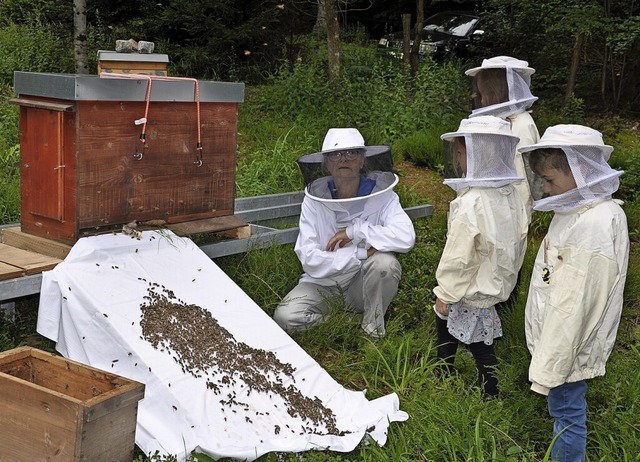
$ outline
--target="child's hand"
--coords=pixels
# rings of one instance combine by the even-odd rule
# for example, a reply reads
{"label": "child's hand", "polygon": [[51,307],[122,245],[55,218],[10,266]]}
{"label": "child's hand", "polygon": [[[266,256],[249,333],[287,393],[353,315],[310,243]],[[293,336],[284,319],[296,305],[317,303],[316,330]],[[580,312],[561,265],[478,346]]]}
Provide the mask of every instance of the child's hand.
{"label": "child's hand", "polygon": [[436,298],[435,307],[438,313],[443,316],[447,317],[449,313],[449,309],[448,305],[443,302],[438,298]]}

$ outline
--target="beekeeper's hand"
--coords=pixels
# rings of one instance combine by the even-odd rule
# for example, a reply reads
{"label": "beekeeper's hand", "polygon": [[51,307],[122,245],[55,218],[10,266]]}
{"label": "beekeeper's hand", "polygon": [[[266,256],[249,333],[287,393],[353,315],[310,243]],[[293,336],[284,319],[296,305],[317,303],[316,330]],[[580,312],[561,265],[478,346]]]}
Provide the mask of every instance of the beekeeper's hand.
{"label": "beekeeper's hand", "polygon": [[343,229],[337,232],[332,238],[330,238],[326,247],[326,250],[331,251],[335,250],[336,246],[342,248],[351,242],[351,239],[347,235],[346,231]]}

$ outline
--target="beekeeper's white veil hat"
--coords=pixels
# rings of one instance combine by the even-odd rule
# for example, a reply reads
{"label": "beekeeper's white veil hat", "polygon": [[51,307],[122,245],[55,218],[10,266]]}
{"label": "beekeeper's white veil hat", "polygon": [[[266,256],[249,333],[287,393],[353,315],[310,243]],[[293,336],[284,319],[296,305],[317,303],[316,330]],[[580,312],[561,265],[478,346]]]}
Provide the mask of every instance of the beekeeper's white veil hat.
{"label": "beekeeper's white veil hat", "polygon": [[[462,120],[457,131],[443,134],[441,138],[446,141],[445,146],[445,178],[444,183],[456,191],[463,188],[475,186],[488,187],[499,187],[524,180],[517,173],[515,165],[515,151],[519,138],[511,133],[510,124],[504,120],[493,116],[481,116]],[[456,169],[457,161],[451,147],[455,138],[464,138],[466,151],[466,171],[462,177]]]}

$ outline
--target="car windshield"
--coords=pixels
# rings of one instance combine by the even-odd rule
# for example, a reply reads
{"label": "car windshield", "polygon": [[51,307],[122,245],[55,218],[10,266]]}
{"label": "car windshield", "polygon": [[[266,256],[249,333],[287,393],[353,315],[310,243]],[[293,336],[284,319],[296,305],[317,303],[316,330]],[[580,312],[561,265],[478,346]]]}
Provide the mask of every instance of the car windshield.
{"label": "car windshield", "polygon": [[428,23],[423,30],[425,32],[440,32],[455,36],[462,37],[466,36],[479,19],[475,17],[462,15],[442,14],[437,14],[428,19]]}

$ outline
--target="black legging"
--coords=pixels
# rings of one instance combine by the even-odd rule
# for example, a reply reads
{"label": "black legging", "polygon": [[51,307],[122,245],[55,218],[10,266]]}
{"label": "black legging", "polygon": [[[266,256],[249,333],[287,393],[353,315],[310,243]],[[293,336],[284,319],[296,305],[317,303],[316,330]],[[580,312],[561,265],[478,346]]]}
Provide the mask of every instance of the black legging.
{"label": "black legging", "polygon": [[[475,361],[478,372],[478,384],[482,389],[485,396],[494,396],[498,395],[498,383],[496,378],[493,373],[493,369],[497,364],[497,359],[494,350],[493,344],[487,345],[483,342],[476,342],[468,345]],[[447,321],[443,320],[436,316],[436,323],[438,339],[437,354],[439,359],[444,360],[443,372],[450,373],[454,363],[459,341],[454,336],[450,334],[447,328]]]}

